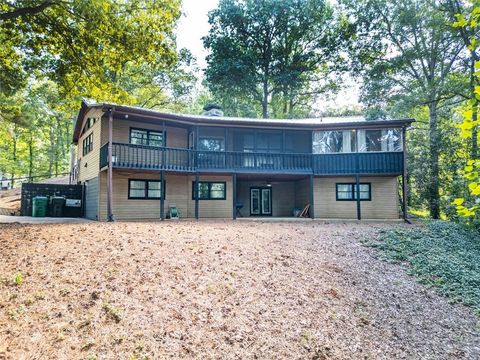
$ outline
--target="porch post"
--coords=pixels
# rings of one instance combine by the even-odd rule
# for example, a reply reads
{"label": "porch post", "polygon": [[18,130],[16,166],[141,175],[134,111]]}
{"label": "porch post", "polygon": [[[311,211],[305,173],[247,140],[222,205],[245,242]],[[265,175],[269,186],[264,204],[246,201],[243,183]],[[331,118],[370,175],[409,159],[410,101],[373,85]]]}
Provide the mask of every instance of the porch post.
{"label": "porch post", "polygon": [[195,184],[194,188],[195,200],[195,218],[198,219],[199,219],[199,201],[198,197],[199,179],[199,174],[200,173],[196,172],[195,177]]}
{"label": "porch post", "polygon": [[160,214],[161,220],[165,220],[164,203],[165,198],[166,190],[164,187],[164,172],[162,169],[160,172],[160,187],[161,191],[160,198]]}
{"label": "porch post", "polygon": [[233,219],[236,220],[236,202],[237,182],[237,175],[235,172],[232,177],[232,194],[233,210],[232,208]]}
{"label": "porch post", "polygon": [[358,173],[356,175],[356,195],[357,213],[357,219],[360,220],[361,220],[361,211],[360,192],[360,177]]}
{"label": "porch post", "polygon": [[354,192],[355,193],[356,192],[357,217],[358,220],[361,220],[361,209],[360,188],[360,174],[359,176],[360,170],[359,157],[358,134],[358,129],[355,129],[355,133],[357,138],[356,144],[355,155],[355,160],[356,176],[355,178],[356,182],[355,186],[356,188]]}
{"label": "porch post", "polygon": [[314,219],[314,181],[314,177],[312,173],[310,176],[310,215],[311,220],[312,219]]}
{"label": "porch post", "polygon": [[108,109],[109,113],[108,130],[108,159],[107,182],[107,219],[109,222],[114,221],[113,211],[112,210],[113,206],[112,201],[113,195],[112,186],[113,180],[112,182],[113,174],[112,164],[113,136],[113,114],[115,110],[113,107]]}
{"label": "porch post", "polygon": [[408,198],[407,175],[407,159],[406,136],[406,127],[403,127],[402,131],[402,135],[403,157],[403,161],[402,184],[402,191],[403,211],[403,219],[408,222]]}

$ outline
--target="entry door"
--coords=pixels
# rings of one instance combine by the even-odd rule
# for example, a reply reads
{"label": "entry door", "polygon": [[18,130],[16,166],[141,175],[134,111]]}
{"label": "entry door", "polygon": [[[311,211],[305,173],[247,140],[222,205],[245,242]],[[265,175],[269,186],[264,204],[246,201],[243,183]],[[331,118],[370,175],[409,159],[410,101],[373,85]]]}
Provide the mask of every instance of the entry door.
{"label": "entry door", "polygon": [[272,203],[271,188],[250,188],[250,214],[254,216],[267,216],[272,215]]}

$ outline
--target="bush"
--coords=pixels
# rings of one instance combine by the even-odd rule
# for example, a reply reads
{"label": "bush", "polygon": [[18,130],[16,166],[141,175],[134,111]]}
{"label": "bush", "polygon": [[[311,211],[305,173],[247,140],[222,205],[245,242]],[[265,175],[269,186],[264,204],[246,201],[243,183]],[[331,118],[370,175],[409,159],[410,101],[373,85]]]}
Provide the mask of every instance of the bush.
{"label": "bush", "polygon": [[480,233],[477,229],[468,228],[456,223],[440,221],[432,221],[421,227],[406,229],[380,230],[377,240],[365,244],[379,249],[385,259],[397,262],[406,262],[408,266],[408,273],[418,278],[419,282],[430,287],[434,287],[442,294],[448,297],[452,302],[461,303],[473,307],[480,315]]}

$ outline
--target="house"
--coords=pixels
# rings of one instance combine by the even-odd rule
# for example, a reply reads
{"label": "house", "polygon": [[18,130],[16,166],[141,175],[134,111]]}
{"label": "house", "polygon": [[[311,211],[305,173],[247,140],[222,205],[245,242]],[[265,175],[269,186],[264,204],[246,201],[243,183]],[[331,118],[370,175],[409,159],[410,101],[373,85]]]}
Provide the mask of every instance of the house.
{"label": "house", "polygon": [[176,209],[182,218],[229,218],[257,216],[289,217],[309,205],[308,214],[311,218],[373,219],[397,219],[406,215],[406,190],[403,186],[403,207],[399,200],[399,177],[406,177],[405,132],[414,119],[367,121],[361,117],[345,117],[289,120],[236,118],[219,116],[218,112],[209,115],[194,115],[176,114],[118,104],[90,103],[83,101],[74,128],[73,141],[77,146],[77,159],[74,172],[77,182],[85,185],[85,199],[86,217],[99,220],[118,219],[163,219]]}

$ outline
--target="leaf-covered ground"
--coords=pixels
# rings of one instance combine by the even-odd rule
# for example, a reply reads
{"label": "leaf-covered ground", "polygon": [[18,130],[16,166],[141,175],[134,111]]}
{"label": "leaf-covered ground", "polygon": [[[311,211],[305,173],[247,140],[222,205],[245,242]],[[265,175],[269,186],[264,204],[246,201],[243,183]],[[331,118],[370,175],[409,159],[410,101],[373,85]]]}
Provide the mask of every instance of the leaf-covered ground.
{"label": "leaf-covered ground", "polygon": [[404,229],[406,225],[389,225],[249,222],[219,221],[135,222],[41,225],[0,225],[0,357],[15,359],[106,359],[211,358],[234,359],[242,358],[279,359],[440,359],[457,358],[474,359],[480,357],[479,319],[471,308],[449,303],[448,299],[418,283],[398,265],[378,259],[378,250],[363,246],[360,241],[376,239],[377,232],[393,227]]}
{"label": "leaf-covered ground", "polygon": [[392,230],[384,229],[379,232],[380,237],[366,242],[366,244],[379,249],[385,259],[407,264],[408,273],[418,278],[421,283],[427,286],[436,288],[440,293],[448,297],[453,302],[461,303],[471,306],[480,314],[480,230],[468,229],[452,222],[434,221],[423,227],[412,228],[397,228]]}

